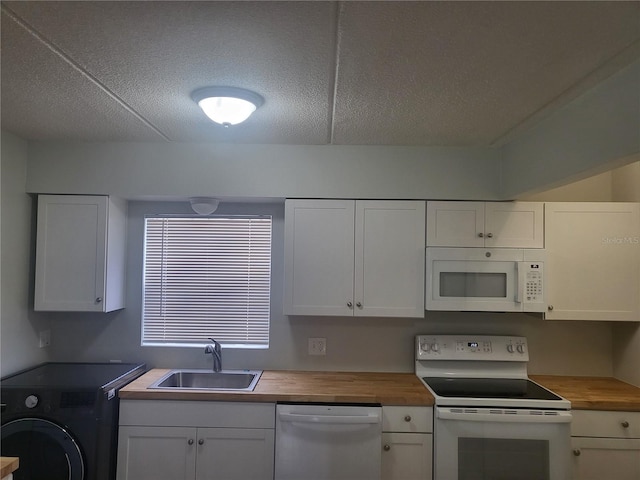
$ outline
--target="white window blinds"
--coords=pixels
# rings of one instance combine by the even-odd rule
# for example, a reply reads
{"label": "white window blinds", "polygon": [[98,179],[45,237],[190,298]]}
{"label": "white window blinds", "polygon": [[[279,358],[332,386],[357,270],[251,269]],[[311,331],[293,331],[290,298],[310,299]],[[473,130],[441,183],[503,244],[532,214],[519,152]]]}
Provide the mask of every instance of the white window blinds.
{"label": "white window blinds", "polygon": [[145,244],[143,300],[142,345],[168,345],[181,346],[206,344],[211,336],[224,345],[238,347],[269,347],[271,238],[271,216],[238,217],[150,217],[145,219]]}

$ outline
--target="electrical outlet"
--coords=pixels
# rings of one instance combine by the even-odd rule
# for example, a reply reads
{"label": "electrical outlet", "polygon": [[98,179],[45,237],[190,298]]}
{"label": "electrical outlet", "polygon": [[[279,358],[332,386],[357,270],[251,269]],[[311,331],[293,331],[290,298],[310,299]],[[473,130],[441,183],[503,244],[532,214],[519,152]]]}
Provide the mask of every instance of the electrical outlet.
{"label": "electrical outlet", "polygon": [[326,355],[326,338],[308,338],[308,354],[315,356],[322,356]]}
{"label": "electrical outlet", "polygon": [[43,330],[39,332],[39,347],[42,348],[49,347],[51,343],[51,333],[50,329],[46,329],[48,330]]}

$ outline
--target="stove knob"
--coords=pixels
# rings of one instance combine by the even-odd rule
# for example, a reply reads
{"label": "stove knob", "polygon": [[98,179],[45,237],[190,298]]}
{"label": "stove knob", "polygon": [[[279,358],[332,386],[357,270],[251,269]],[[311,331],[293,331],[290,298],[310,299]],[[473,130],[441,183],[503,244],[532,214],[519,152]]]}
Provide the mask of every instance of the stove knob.
{"label": "stove knob", "polygon": [[423,351],[428,353],[430,350],[430,344],[429,344],[425,342],[420,344],[420,349]]}
{"label": "stove knob", "polygon": [[31,395],[27,396],[24,403],[27,408],[32,409],[36,407],[38,405],[39,401],[38,397],[35,395]]}
{"label": "stove knob", "polygon": [[519,344],[517,347],[517,351],[521,354],[524,354],[525,352],[525,346],[523,344]]}
{"label": "stove knob", "polygon": [[508,344],[510,345],[507,345],[507,351],[510,353],[514,353],[514,348],[512,344]]}
{"label": "stove knob", "polygon": [[437,343],[433,343],[432,345],[431,343],[431,350],[434,352],[438,352],[440,348],[438,344]]}

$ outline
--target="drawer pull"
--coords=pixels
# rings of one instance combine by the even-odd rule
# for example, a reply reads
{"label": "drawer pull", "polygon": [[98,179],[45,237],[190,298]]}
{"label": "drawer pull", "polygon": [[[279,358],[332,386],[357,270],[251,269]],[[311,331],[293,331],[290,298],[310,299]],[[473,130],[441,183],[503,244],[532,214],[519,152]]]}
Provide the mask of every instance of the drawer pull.
{"label": "drawer pull", "polygon": [[581,455],[581,450],[579,449],[574,449],[573,452],[574,456],[576,456],[576,457]]}
{"label": "drawer pull", "polygon": [[622,423],[621,421],[621,426],[626,429],[627,427],[628,429],[630,425],[628,421],[623,421]]}
{"label": "drawer pull", "polygon": [[389,444],[385,444],[383,448],[385,452],[386,451],[389,451],[391,448]]}
{"label": "drawer pull", "polygon": [[413,418],[409,415],[406,415],[404,418],[405,422],[410,422],[412,419]]}

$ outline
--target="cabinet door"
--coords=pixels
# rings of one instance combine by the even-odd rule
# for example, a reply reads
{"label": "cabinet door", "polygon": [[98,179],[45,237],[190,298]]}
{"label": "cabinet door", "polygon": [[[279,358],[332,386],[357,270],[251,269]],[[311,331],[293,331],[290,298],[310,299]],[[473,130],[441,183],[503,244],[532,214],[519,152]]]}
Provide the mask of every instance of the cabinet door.
{"label": "cabinet door", "polygon": [[38,201],[35,296],[34,310],[57,311],[104,311],[107,216],[107,197],[98,196],[46,195],[39,195]]}
{"label": "cabinet door", "polygon": [[485,207],[485,224],[484,229],[485,247],[544,248],[544,204],[539,202],[486,202]]}
{"label": "cabinet door", "polygon": [[196,465],[196,429],[185,427],[154,427],[119,426],[117,480],[191,480],[195,479]]}
{"label": "cabinet door", "polygon": [[425,202],[415,201],[356,201],[355,244],[355,302],[354,315],[361,316],[424,317],[425,222]]}
{"label": "cabinet door", "polygon": [[269,480],[273,479],[274,459],[274,430],[270,429],[198,428],[198,438],[196,476],[196,480]]}
{"label": "cabinet door", "polygon": [[605,479],[626,480],[640,480],[640,439],[627,439],[580,437],[572,437],[573,459],[573,480],[601,480]]}
{"label": "cabinet door", "polygon": [[640,203],[546,203],[546,213],[545,242],[547,257],[545,266],[547,270],[547,296],[549,305],[545,318],[555,320],[606,320],[619,321],[623,320],[638,321],[640,317],[640,301],[638,293],[640,289]]}
{"label": "cabinet door", "polygon": [[285,205],[285,284],[284,313],[288,315],[330,315],[353,316],[354,223],[354,214],[355,202],[351,200],[286,200]]}
{"label": "cabinet door", "polygon": [[430,480],[432,476],[432,435],[421,433],[382,433],[382,440],[383,449],[382,456],[382,480]]}
{"label": "cabinet door", "polygon": [[484,247],[484,215],[485,209],[484,202],[431,201],[427,203],[427,246],[464,247]]}

